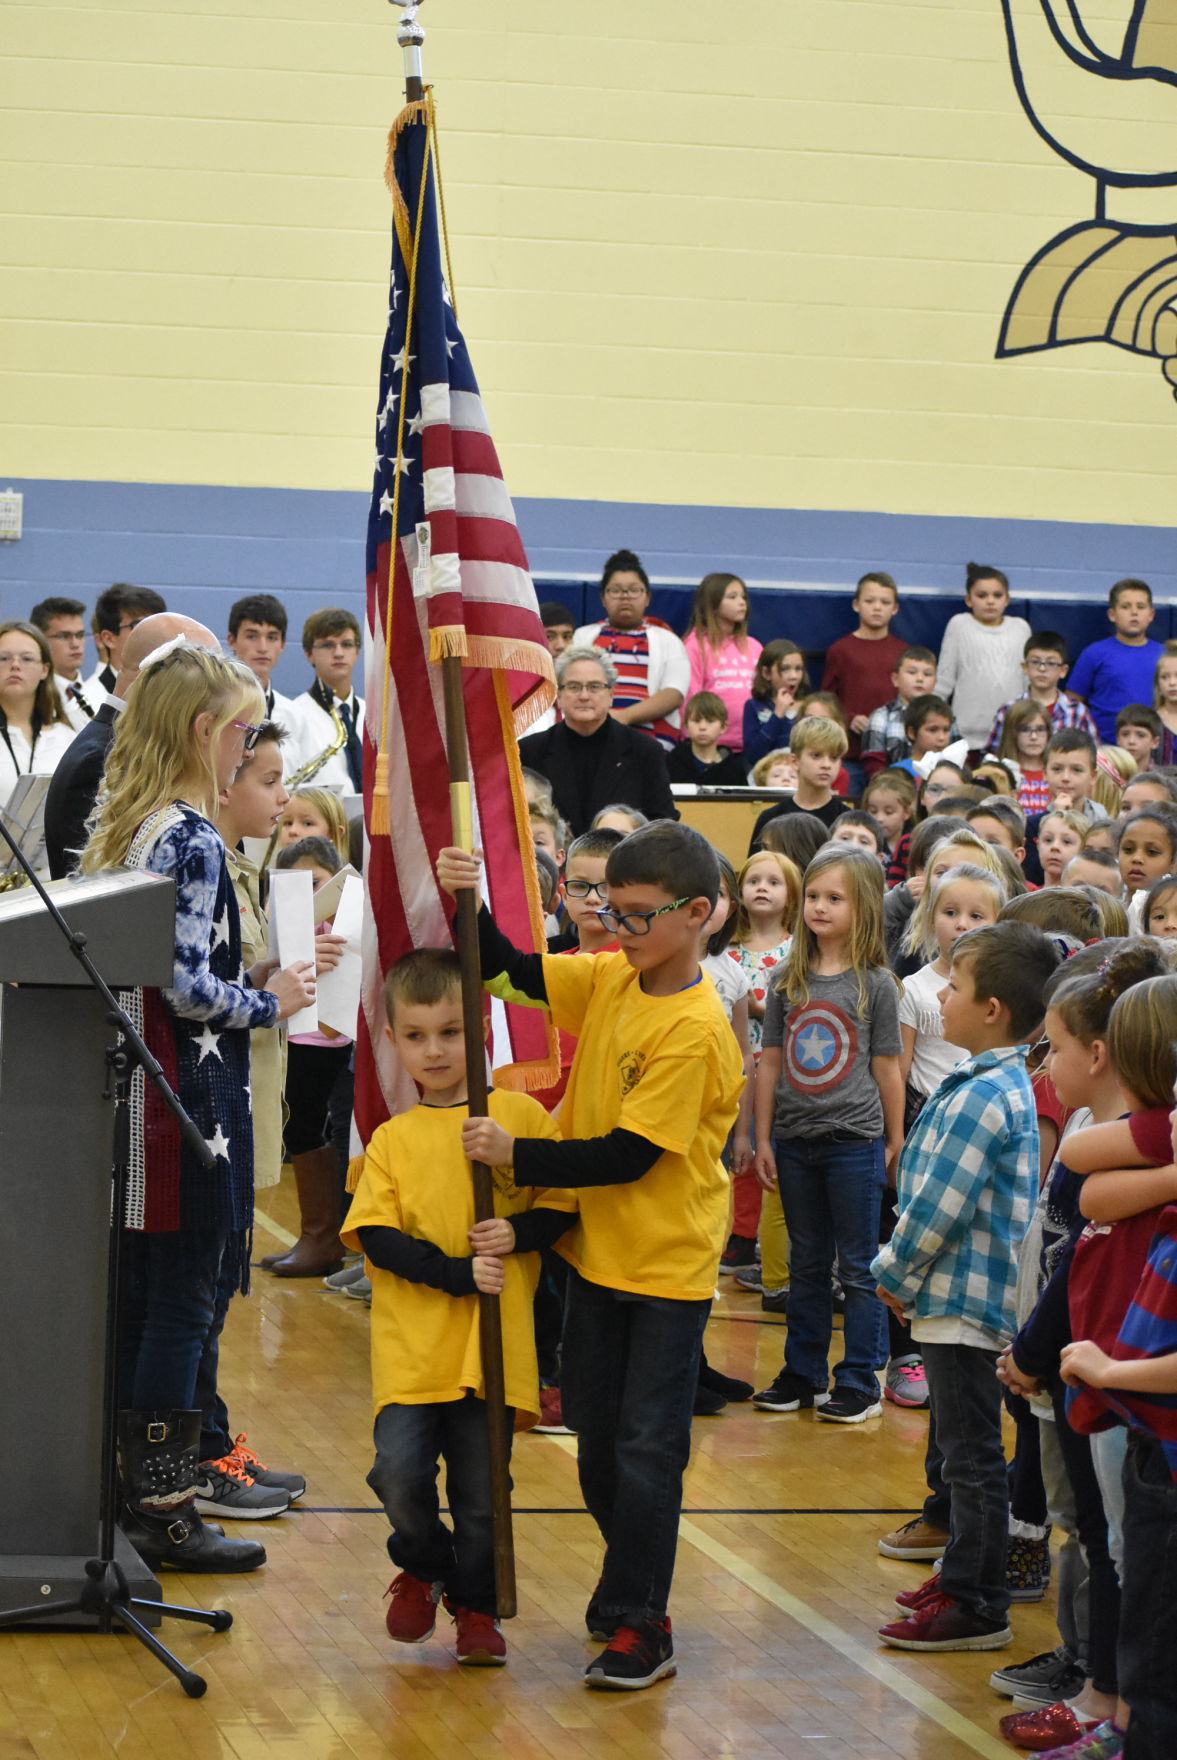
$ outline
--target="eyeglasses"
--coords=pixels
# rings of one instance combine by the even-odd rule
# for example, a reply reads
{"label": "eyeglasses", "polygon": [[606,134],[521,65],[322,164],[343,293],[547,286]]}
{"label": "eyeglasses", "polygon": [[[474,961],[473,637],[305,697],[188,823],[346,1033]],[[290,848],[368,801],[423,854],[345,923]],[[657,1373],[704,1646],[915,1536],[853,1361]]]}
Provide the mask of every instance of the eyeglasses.
{"label": "eyeglasses", "polygon": [[1058,670],[1065,664],[1061,659],[1051,657],[1027,657],[1024,662],[1027,668],[1038,670]]}
{"label": "eyeglasses", "polygon": [[244,732],[243,750],[247,752],[254,749],[262,732],[262,726],[234,720],[229,725]]}
{"label": "eyeglasses", "polygon": [[0,667],[15,665],[26,667],[35,667],[45,664],[39,655],[0,653]]}
{"label": "eyeglasses", "polygon": [[602,907],[595,912],[603,927],[612,933],[620,929],[633,936],[642,936],[648,934],[653,919],[677,910],[690,901],[690,895],[686,895],[668,904],[648,912],[619,913],[607,907]]}
{"label": "eyeglasses", "polygon": [[1024,735],[1046,735],[1051,731],[1045,724],[1030,724],[1028,725],[1023,725],[1019,731]]}
{"label": "eyeglasses", "polygon": [[314,642],[312,651],[319,652],[339,652],[343,653],[358,652],[358,643],[353,638],[339,640],[325,639]]}
{"label": "eyeglasses", "polygon": [[136,618],[120,622],[115,633],[125,633],[137,627],[140,622],[144,621],[144,618]]}
{"label": "eyeglasses", "polygon": [[573,681],[569,680],[564,682],[560,687],[561,690],[573,694],[584,694],[595,696],[612,689],[606,682],[595,682]]}
{"label": "eyeglasses", "polygon": [[591,893],[596,893],[599,898],[604,899],[606,895],[606,882],[598,883],[574,879],[565,882],[565,895],[575,899],[587,898]]}
{"label": "eyeglasses", "polygon": [[604,589],[605,595],[627,598],[631,597],[635,598],[644,596],[649,590],[642,585],[632,586],[618,586],[610,585]]}
{"label": "eyeglasses", "polygon": [[84,642],[86,634],[85,630],[80,628],[75,630],[65,630],[47,633],[46,639],[51,642],[63,642],[67,643]]}

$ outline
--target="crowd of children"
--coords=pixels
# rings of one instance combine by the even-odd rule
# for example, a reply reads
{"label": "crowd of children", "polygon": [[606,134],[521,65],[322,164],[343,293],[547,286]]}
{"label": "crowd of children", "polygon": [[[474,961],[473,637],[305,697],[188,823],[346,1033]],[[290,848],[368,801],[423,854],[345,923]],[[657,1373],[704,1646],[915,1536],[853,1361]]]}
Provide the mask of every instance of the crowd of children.
{"label": "crowd of children", "polygon": [[[1110,601],[1114,636],[1080,655],[1066,693],[1066,644],[1005,616],[1009,583],[993,568],[973,568],[940,657],[889,636],[898,596],[889,575],[865,575],[854,598],[860,627],[829,651],[822,691],[812,694],[799,647],[750,638],[745,584],[722,573],[703,581],[688,644],[690,675],[681,731],[664,696],[632,720],[669,744],[683,780],[743,775],[751,762],[789,793],[762,813],[739,871],[696,831],[613,802],[570,839],[542,776],[528,776],[532,827],[554,919],[546,953],[514,949],[482,908],[477,950],[488,989],[550,1010],[561,1039],[560,1081],[534,1098],[492,1091],[488,1118],[469,1117],[457,962],[450,949],[417,950],[387,974],[387,1030],[421,1100],[373,1136],[351,1201],[345,1194],[350,1042],[328,1031],[283,1039],[273,1028],[314,994],[307,966],[280,972],[266,945],[259,867],[306,868],[322,888],[355,851],[337,780],[286,787],[281,717],[258,674],[183,643],[147,672],[120,724],[84,865],[128,861],[177,875],[177,986],[152,1031],[171,1033],[185,1100],[216,1145],[245,1130],[239,1094],[251,1058],[254,1182],[294,1161],[301,1236],[264,1265],[278,1276],[318,1276],[371,1300],[376,1461],[368,1480],[390,1518],[389,1636],[424,1643],[446,1606],[461,1664],[500,1666],[478,1297],[500,1297],[508,1403],[518,1424],[574,1433],[582,1494],[604,1546],[600,1578],[585,1597],[591,1688],[641,1690],[676,1670],[669,1604],[692,1417],[734,1401],[850,1427],[880,1419],[884,1401],[929,1412],[922,1512],[878,1543],[885,1557],[938,1563],[879,1629],[884,1644],[919,1651],[1000,1649],[1013,1641],[1009,1604],[1045,1590],[1051,1526],[1067,1536],[1057,1649],[989,1677],[1015,1704],[1001,1730],[1016,1745],[1081,1760],[1173,1760],[1177,1698],[1164,1648],[1177,1598],[1177,1306],[1172,1295],[1177,1179],[1172,1113],[1177,1062],[1177,775],[1167,767],[1177,713],[1177,658],[1147,639],[1152,597],[1142,582],[1118,582]],[[231,1427],[216,1385],[217,1346],[230,1296],[248,1283],[248,1168],[222,1152],[215,1182],[148,1180],[146,1236],[133,1258],[123,1458],[127,1526],[154,1563],[250,1570],[262,1549],[203,1528],[197,1511],[270,1516],[303,1493],[301,1477],[268,1470]],[[762,1392],[709,1366],[703,1338],[720,1274],[788,1318],[781,1370]],[[309,640],[328,745],[346,767],[355,735],[346,629]],[[640,654],[641,569],[613,568],[605,625],[634,637],[610,653]],[[436,876],[449,894],[479,886],[478,855],[443,850]],[[475,1223],[467,1157],[492,1168],[495,1218]],[[320,972],[340,957],[328,921],[316,952]],[[446,1462],[450,1526],[440,1519],[437,1462]],[[150,1492],[165,1469],[176,1491],[164,1510]],[[1002,1411],[1015,1420],[1011,1477]]]}

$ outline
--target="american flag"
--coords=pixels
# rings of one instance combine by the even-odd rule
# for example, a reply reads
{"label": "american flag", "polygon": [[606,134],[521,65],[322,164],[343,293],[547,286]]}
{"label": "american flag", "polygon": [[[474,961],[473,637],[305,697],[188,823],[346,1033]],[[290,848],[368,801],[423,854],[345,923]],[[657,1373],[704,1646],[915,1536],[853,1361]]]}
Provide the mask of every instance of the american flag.
{"label": "american flag", "polygon": [[[434,881],[434,857],[452,839],[440,666],[429,660],[461,653],[477,843],[485,851],[485,894],[496,919],[517,946],[542,947],[542,922],[533,849],[515,738],[554,697],[553,671],[527,560],[443,269],[435,203],[436,173],[425,103],[402,111],[390,136],[388,176],[394,206],[388,324],[381,362],[374,479],[368,527],[365,801],[369,830],[363,997],[356,1058],[356,1115],[364,1143],[383,1118],[415,1103],[416,1093],[383,1035],[382,980],[390,964],[412,947],[450,944],[447,902]],[[545,1015],[513,1007],[497,1014],[493,1058],[502,1085],[543,1086],[556,1078],[555,1049]],[[388,835],[372,827],[376,751],[388,754]],[[387,640],[389,579],[392,583],[391,631]],[[386,673],[390,668],[387,719],[383,717]]]}

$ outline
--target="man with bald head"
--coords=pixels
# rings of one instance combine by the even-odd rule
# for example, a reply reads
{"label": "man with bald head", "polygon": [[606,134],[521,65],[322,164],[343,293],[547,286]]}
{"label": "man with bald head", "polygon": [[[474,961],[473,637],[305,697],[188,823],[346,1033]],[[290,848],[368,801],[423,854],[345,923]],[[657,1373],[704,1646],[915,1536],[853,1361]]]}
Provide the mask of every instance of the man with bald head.
{"label": "man with bald head", "polygon": [[47,857],[52,878],[60,879],[75,871],[86,836],[85,827],[100,787],[107,750],[114,736],[115,723],[147,657],[177,637],[220,653],[220,641],[205,625],[178,613],[165,611],[148,616],[130,629],[122,646],[120,668],[113,687],[87,725],[79,731],[58,764],[47,791],[44,818]]}

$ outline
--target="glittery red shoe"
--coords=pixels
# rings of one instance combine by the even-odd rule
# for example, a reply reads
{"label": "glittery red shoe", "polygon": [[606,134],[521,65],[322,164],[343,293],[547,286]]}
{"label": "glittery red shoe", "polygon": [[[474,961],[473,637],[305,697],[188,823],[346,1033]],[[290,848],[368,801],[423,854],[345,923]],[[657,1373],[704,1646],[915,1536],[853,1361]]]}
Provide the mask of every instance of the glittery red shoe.
{"label": "glittery red shoe", "polygon": [[1008,1714],[1000,1719],[999,1726],[1002,1736],[1025,1750],[1044,1752],[1074,1742],[1094,1729],[1100,1720],[1082,1717],[1063,1701],[1035,1710]]}

